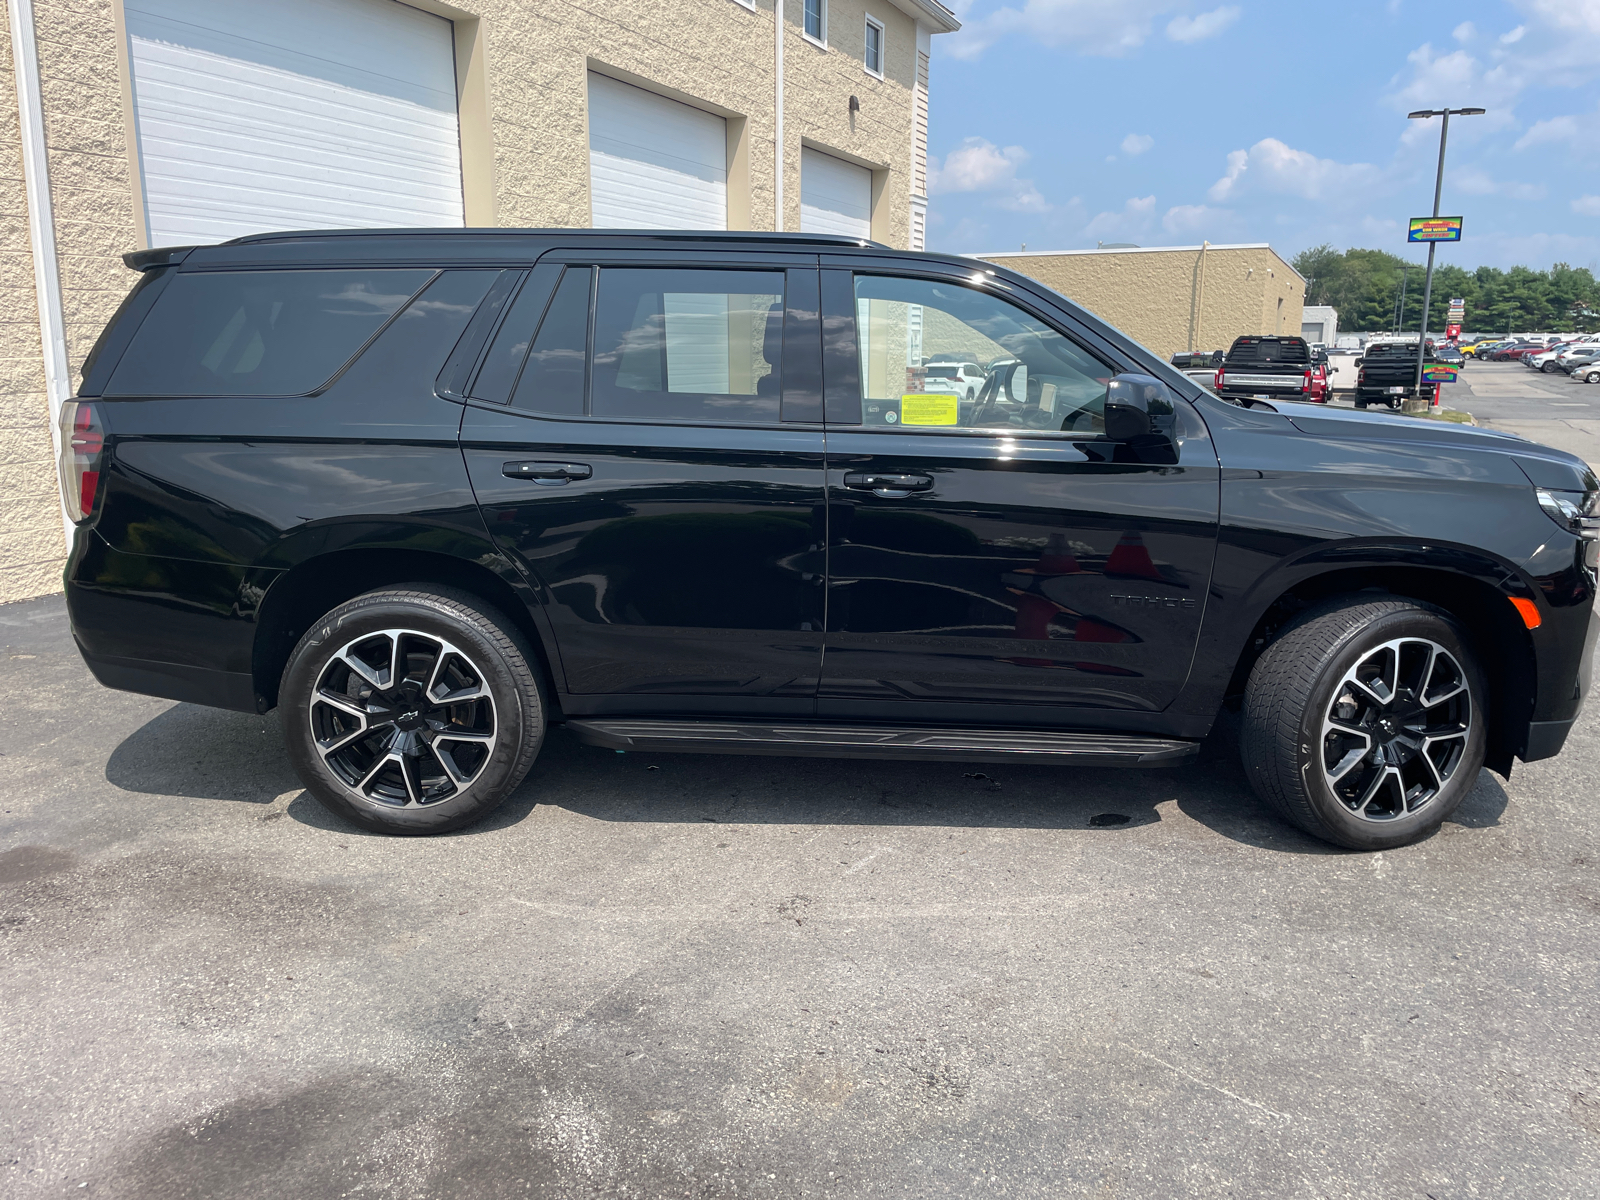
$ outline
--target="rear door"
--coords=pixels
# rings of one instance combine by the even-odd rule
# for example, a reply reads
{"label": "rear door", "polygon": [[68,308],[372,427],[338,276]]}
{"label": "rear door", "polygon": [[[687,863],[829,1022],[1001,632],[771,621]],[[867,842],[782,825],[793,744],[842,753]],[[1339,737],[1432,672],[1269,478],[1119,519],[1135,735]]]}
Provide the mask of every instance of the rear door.
{"label": "rear door", "polygon": [[559,655],[568,712],[747,711],[753,714],[808,715],[813,711],[823,637],[823,444],[816,258],[808,255],[579,252],[546,254],[522,286],[470,383],[462,439],[469,472],[491,534],[535,586]]}
{"label": "rear door", "polygon": [[[1102,437],[1106,382],[1135,364],[1057,315],[1046,316],[1002,282],[958,271],[896,271],[897,262],[823,259],[830,560],[827,643],[818,712],[827,715],[1043,723],[1098,723],[1097,713],[1157,711],[1171,702],[1188,675],[1203,615],[1217,532],[1219,473],[1215,454],[1198,413],[1180,401],[1183,445],[1176,464],[1134,461]],[[973,404],[919,387],[921,362],[969,352],[996,364]]]}

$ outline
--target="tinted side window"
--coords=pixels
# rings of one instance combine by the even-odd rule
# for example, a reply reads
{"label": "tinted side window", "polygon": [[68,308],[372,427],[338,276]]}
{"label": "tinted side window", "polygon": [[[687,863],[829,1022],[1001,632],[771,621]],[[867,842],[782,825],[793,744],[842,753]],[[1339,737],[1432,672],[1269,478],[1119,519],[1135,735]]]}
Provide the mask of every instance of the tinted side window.
{"label": "tinted side window", "polygon": [[388,407],[405,397],[433,396],[435,377],[500,272],[493,270],[451,270],[440,273],[379,336],[339,381],[330,395],[346,395],[346,389]]}
{"label": "tinted side window", "polygon": [[181,274],[173,279],[141,327],[106,388],[107,395],[287,396],[308,394],[326,383],[435,273],[429,270],[336,269],[328,270],[275,270]]}
{"label": "tinted side window", "polygon": [[1062,431],[1094,435],[1103,432],[1106,385],[1116,371],[1006,299],[947,281],[857,275],[855,282],[856,321],[862,398],[861,422],[866,426]]}
{"label": "tinted side window", "polygon": [[545,265],[537,268],[518,290],[485,355],[469,393],[474,398],[499,403],[507,402],[525,358],[531,338],[561,273],[561,267]]}
{"label": "tinted side window", "polygon": [[779,415],[780,365],[784,304],[784,273],[778,272],[659,269],[605,269],[600,272],[595,324],[591,411],[597,416],[749,423],[777,423]]}
{"label": "tinted side window", "polygon": [[592,269],[588,267],[568,267],[544,315],[511,399],[515,407],[561,416],[575,416],[584,414],[585,377]]}

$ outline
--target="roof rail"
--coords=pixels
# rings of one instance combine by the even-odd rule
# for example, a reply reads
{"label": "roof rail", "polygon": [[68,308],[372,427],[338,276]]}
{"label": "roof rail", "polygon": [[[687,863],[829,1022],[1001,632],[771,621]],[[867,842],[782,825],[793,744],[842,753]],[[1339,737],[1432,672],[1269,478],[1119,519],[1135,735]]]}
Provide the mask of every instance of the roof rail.
{"label": "roof rail", "polygon": [[870,247],[887,249],[891,247],[865,239],[836,234],[654,229],[570,228],[451,227],[447,228],[380,228],[277,231],[243,236],[221,244],[233,246],[315,238],[376,237],[436,237],[467,236],[573,238],[627,237],[666,241],[709,240],[740,242],[754,241],[793,245],[823,245],[855,248]]}

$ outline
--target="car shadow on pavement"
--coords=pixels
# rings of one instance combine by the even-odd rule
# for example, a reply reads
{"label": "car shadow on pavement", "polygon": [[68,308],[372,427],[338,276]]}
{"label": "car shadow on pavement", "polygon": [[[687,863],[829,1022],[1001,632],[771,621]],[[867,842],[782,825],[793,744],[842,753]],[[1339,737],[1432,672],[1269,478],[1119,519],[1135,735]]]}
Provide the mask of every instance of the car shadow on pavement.
{"label": "car shadow on pavement", "polygon": [[[485,835],[517,825],[542,805],[605,822],[987,827],[992,828],[1080,829],[1111,837],[1162,823],[1164,807],[1229,840],[1286,854],[1342,854],[1277,818],[1252,794],[1239,761],[1233,723],[1225,719],[1205,742],[1197,763],[1173,769],[1136,770],[1000,764],[631,753],[622,754],[582,744],[564,729],[553,729],[529,778],[498,811],[454,836]],[[263,805],[301,788],[284,751],[276,713],[262,717],[178,704],[142,726],[115,748],[106,764],[106,779],[123,790],[156,795]],[[1486,771],[1450,822],[1473,829],[1497,825],[1508,798],[1498,779]],[[352,826],[303,793],[290,801],[285,812],[299,823],[349,836],[379,836]]]}
{"label": "car shadow on pavement", "polygon": [[179,703],[167,709],[124,739],[111,753],[104,772],[107,781],[124,791],[266,805],[282,794],[301,787],[285,753],[277,713],[258,716]]}

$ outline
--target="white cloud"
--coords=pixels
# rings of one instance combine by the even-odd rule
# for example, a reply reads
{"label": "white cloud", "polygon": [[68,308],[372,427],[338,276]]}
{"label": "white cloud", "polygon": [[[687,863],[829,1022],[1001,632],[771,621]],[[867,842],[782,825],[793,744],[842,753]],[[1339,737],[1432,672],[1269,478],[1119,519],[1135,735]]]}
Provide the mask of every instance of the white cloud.
{"label": "white cloud", "polygon": [[1463,43],[1472,40],[1476,35],[1476,29],[1474,24],[1471,20],[1460,23],[1452,32],[1452,36],[1458,41]]}
{"label": "white cloud", "polygon": [[998,193],[993,203],[1004,209],[1021,212],[1046,212],[1050,207],[1031,180],[1018,178],[1017,170],[1030,156],[1022,146],[1000,147],[981,137],[968,137],[940,163],[937,159],[929,159],[929,189],[934,194],[967,193]]}
{"label": "white cloud", "polygon": [[1518,25],[1498,39],[1500,44],[1509,46],[1519,42],[1524,36],[1526,32],[1526,25]]}
{"label": "white cloud", "polygon": [[[1600,0],[1521,0],[1518,6],[1544,22],[1560,28],[1585,33],[1600,34]],[[1523,26],[1519,26],[1514,39],[1510,33],[1502,41],[1513,41],[1520,37]]]}
{"label": "white cloud", "polygon": [[1070,48],[1086,55],[1118,57],[1138,48],[1149,38],[1155,18],[1183,6],[1181,0],[1025,0],[1020,8],[1007,6],[968,21],[960,33],[942,40],[946,52],[957,58],[976,58],[995,42],[1007,36],[1020,35],[1031,42],[1051,48]]}
{"label": "white cloud", "polygon": [[1215,228],[1217,224],[1233,216],[1230,210],[1210,207],[1203,205],[1181,205],[1170,208],[1162,219],[1162,226],[1167,232],[1180,235],[1201,232]]}
{"label": "white cloud", "polygon": [[1600,195],[1587,195],[1574,199],[1571,203],[1572,211],[1580,215],[1600,217]]}
{"label": "white cloud", "polygon": [[1085,236],[1101,239],[1112,236],[1126,236],[1137,233],[1149,228],[1156,204],[1156,197],[1151,195],[1146,197],[1134,197],[1127,200],[1122,210],[1101,212],[1088,222],[1084,229]]}
{"label": "white cloud", "polygon": [[930,192],[969,192],[990,190],[1008,185],[1014,179],[1017,167],[1028,159],[1028,153],[1020,146],[1001,148],[983,138],[969,137],[955,150],[946,156],[941,165],[936,158],[930,161]]}
{"label": "white cloud", "polygon": [[1380,173],[1370,164],[1344,164],[1295,149],[1275,138],[1267,138],[1255,144],[1249,151],[1234,150],[1227,157],[1227,172],[1207,192],[1213,202],[1226,201],[1248,187],[1278,194],[1294,195],[1311,200],[1328,198],[1371,185]]}
{"label": "white cloud", "polygon": [[1123,153],[1131,157],[1137,156],[1151,149],[1154,144],[1153,136],[1130,133],[1121,141],[1121,149]]}
{"label": "white cloud", "polygon": [[1242,9],[1235,5],[1227,5],[1192,17],[1181,15],[1174,18],[1166,27],[1167,38],[1184,43],[1198,42],[1219,34],[1239,19]]}
{"label": "white cloud", "polygon": [[1536,122],[1514,145],[1519,150],[1542,144],[1569,142],[1576,143],[1581,137],[1600,138],[1600,109],[1590,113],[1560,116]]}
{"label": "white cloud", "polygon": [[1450,171],[1447,182],[1451,188],[1472,195],[1495,195],[1523,201],[1542,200],[1548,194],[1545,185],[1496,180],[1481,168],[1467,167]]}

